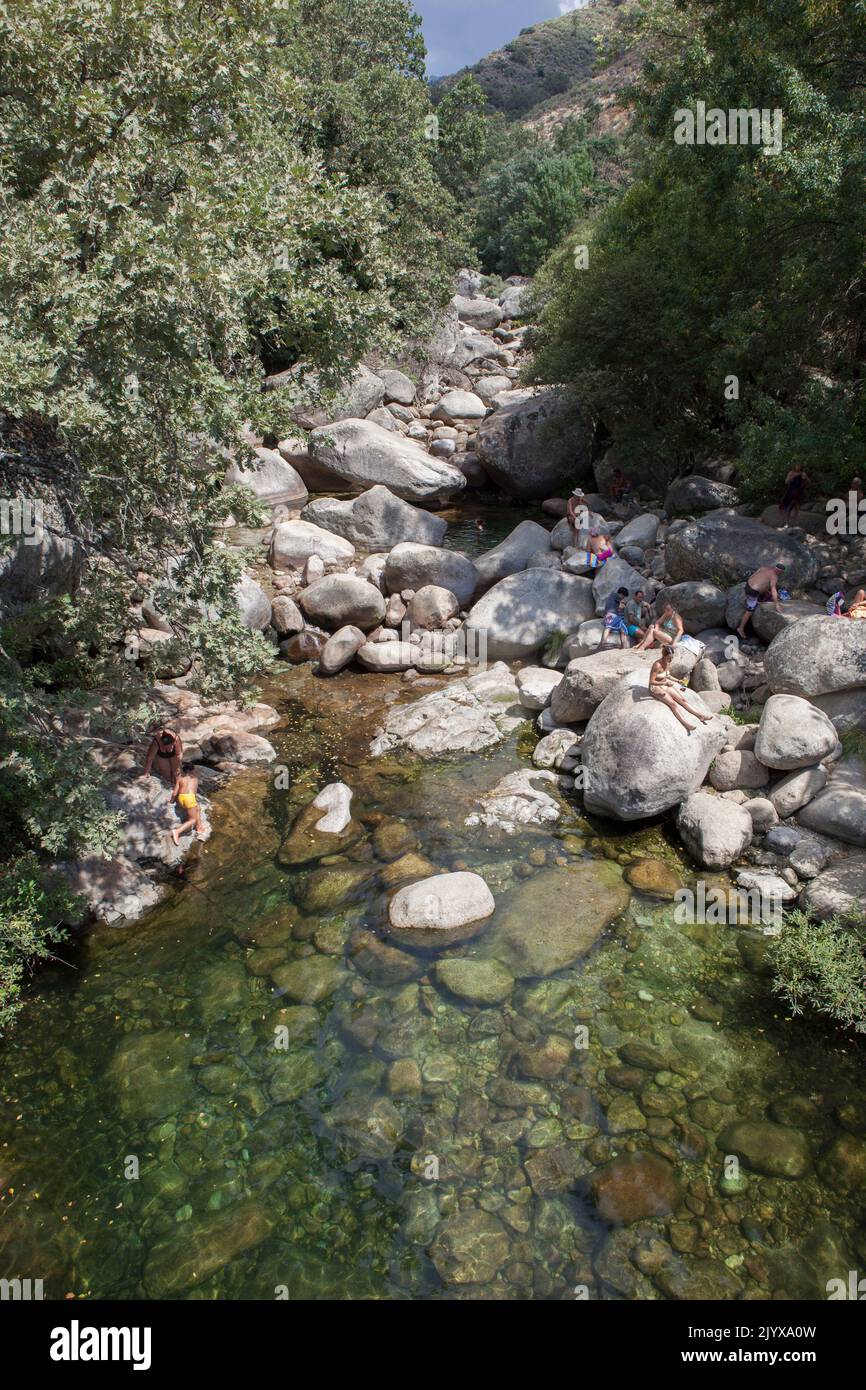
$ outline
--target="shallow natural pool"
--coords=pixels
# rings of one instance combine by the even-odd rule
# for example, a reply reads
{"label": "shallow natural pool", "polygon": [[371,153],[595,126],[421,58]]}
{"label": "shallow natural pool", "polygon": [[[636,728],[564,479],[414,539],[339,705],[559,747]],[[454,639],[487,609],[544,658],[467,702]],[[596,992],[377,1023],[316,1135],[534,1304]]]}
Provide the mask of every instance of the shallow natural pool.
{"label": "shallow natural pool", "polygon": [[[866,1262],[863,1185],[866,1096],[862,1048],[785,1014],[768,989],[760,935],[737,927],[677,924],[670,904],[625,891],[621,871],[635,857],[660,857],[687,875],[661,825],[635,831],[588,823],[573,806],[556,826],[514,835],[464,825],[478,795],[527,759],[532,740],[516,734],[490,755],[432,763],[368,758],[368,745],[386,701],[405,694],[393,679],[350,674],[328,683],[299,667],[281,672],[264,690],[286,718],[270,735],[289,774],[287,791],[275,786],[274,769],[243,775],[215,798],[213,830],[162,905],[129,929],[98,929],[41,976],[12,1037],[4,1043],[0,1121],[0,1277],[42,1278],[47,1297],[356,1298],[501,1298],[826,1297],[826,1281]],[[482,872],[498,903],[488,930],[446,954],[459,960],[499,955],[503,920],[529,934],[567,920],[575,902],[608,886],[621,911],[583,960],[546,977],[519,973],[507,996],[492,1004],[471,1003],[436,980],[434,957],[393,948],[381,935],[387,891],[418,861]],[[322,785],[341,777],[352,787],[365,834],[340,856],[290,868],[280,861],[280,846],[296,813]],[[741,1121],[753,1121],[753,1163],[731,1175],[720,1135]],[[273,983],[301,962],[288,995]],[[613,1203],[627,1224],[604,1218]]]}

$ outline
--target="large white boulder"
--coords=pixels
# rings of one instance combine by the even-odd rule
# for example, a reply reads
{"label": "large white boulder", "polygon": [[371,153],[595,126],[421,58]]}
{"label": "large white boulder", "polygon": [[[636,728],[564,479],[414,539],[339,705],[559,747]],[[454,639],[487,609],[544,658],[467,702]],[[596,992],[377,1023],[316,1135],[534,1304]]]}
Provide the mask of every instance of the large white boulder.
{"label": "large white boulder", "polygon": [[280,504],[293,508],[302,508],[308,499],[307,487],[296,468],[277,451],[260,447],[254,450],[256,461],[245,468],[237,463],[230,464],[226,472],[225,481],[227,485],[242,487],[270,505]]}
{"label": "large white boulder", "polygon": [[764,705],[754,747],[755,755],[764,766],[778,771],[788,771],[816,764],[833,752],[838,740],[836,729],[828,716],[804,699],[794,695],[777,694],[770,697]]}
{"label": "large white boulder", "polygon": [[478,583],[478,574],[474,566],[463,553],[413,542],[404,542],[397,545],[390,551],[385,567],[385,583],[389,594],[409,589],[415,590],[430,584],[447,589],[455,595],[462,607],[471,601]]}
{"label": "large white boulder", "polygon": [[752,819],[745,807],[727,799],[697,790],[685,800],[678,813],[677,826],[681,838],[693,858],[705,868],[722,869],[739,859],[752,840],[753,830]]}
{"label": "large white boulder", "polygon": [[504,316],[503,311],[496,301],[479,294],[472,297],[455,295],[451,302],[461,322],[479,330],[488,330],[498,327]]}
{"label": "large white boulder", "polygon": [[330,631],[335,631],[347,625],[353,625],[367,632],[381,624],[385,615],[385,600],[380,591],[366,580],[353,575],[333,574],[321,578],[303,590],[299,600],[303,612],[310,621]]}
{"label": "large white boulder", "polygon": [[726,587],[742,582],[761,565],[778,561],[786,565],[784,584],[786,588],[807,587],[814,582],[819,567],[814,552],[793,536],[773,530],[750,518],[733,514],[703,518],[667,535],[665,555],[667,570],[675,583],[696,579],[708,579]]}
{"label": "large white boulder", "polygon": [[556,688],[563,679],[561,672],[542,667],[528,666],[518,671],[517,676],[520,703],[523,708],[537,712],[547,707]]}
{"label": "large white boulder", "polygon": [[355,548],[353,544],[330,531],[303,520],[297,519],[281,523],[274,528],[269,555],[271,567],[278,570],[303,570],[308,560],[315,555],[326,564],[346,564],[354,558]]}
{"label": "large white boulder", "polygon": [[523,520],[498,545],[475,557],[473,562],[480,577],[479,587],[487,588],[510,574],[517,573],[525,569],[530,558],[540,551],[549,551],[550,543],[549,532],[538,523],[531,520]]}
{"label": "large white boulder", "polygon": [[[866,846],[866,768],[858,758],[849,758],[834,767],[828,785],[798,812],[798,822],[809,829],[858,846]],[[866,885],[864,885],[864,902],[866,902]]]}
{"label": "large white boulder", "polygon": [[658,653],[613,647],[608,650],[593,653],[570,661],[552,696],[551,708],[554,719],[562,725],[588,720],[606,697],[626,675],[638,671],[649,671],[657,658]]}
{"label": "large white boulder", "polygon": [[349,419],[313,430],[310,436],[310,453],[316,461],[359,490],[382,484],[398,496],[413,502],[439,502],[447,500],[466,486],[466,479],[460,469],[427,453],[421,445],[399,434],[395,434],[368,420]]}
{"label": "large white boulder", "polygon": [[728,732],[720,719],[687,732],[665,705],[650,695],[647,686],[648,673],[638,672],[621,680],[591,716],[580,748],[584,772],[585,804],[589,811],[627,821],[658,815],[684,801],[703,784],[713,758],[725,744]]}
{"label": "large white boulder", "polygon": [[804,618],[784,628],[773,640],[765,656],[766,681],[774,692],[812,697],[849,689],[866,688],[866,622],[822,616]]}
{"label": "large white boulder", "polygon": [[411,940],[414,933],[430,934],[433,938],[441,935],[444,943],[455,934],[486,921],[495,912],[495,901],[489,887],[479,874],[463,871],[433,875],[399,889],[388,904],[388,920],[391,933],[399,939]]}
{"label": "large white boulder", "polygon": [[341,536],[365,551],[385,551],[402,542],[409,541],[435,545],[440,544],[447,530],[447,522],[442,518],[405,502],[385,486],[376,485],[352,499],[341,500],[331,497],[316,498],[303,509],[302,519]]}
{"label": "large white boulder", "polygon": [[567,633],[594,615],[592,588],[588,580],[547,569],[533,568],[506,577],[489,590],[470,610],[466,620],[467,631],[479,633],[479,640],[486,640],[488,658],[502,660],[525,659],[534,655],[554,633]]}
{"label": "large white boulder", "polygon": [[464,419],[479,420],[484,418],[487,408],[483,400],[473,392],[459,389],[454,389],[444,393],[432,411],[432,418],[449,423]]}
{"label": "large white boulder", "polygon": [[823,790],[828,780],[828,773],[825,767],[818,766],[794,771],[778,781],[767,794],[779,817],[784,819],[795,814]]}
{"label": "large white boulder", "polygon": [[536,393],[520,392],[517,398],[495,410],[480,424],[476,438],[476,453],[489,477],[510,496],[521,499],[542,499],[556,492],[560,485],[584,474],[589,468],[589,435],[585,425],[563,422],[564,405],[561,395],[552,389]]}

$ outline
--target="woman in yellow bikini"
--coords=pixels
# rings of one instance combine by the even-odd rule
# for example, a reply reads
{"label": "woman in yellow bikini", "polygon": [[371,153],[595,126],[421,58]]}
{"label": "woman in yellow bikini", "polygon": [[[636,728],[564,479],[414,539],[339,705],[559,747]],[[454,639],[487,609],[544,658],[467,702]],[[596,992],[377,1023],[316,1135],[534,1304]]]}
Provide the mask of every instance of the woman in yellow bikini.
{"label": "woman in yellow bikini", "polygon": [[175,783],[171,798],[171,802],[177,802],[188,814],[188,819],[182,824],[172,829],[171,834],[175,845],[179,845],[179,836],[186,831],[192,829],[199,833],[205,830],[197,798],[198,780],[193,763],[184,763]]}

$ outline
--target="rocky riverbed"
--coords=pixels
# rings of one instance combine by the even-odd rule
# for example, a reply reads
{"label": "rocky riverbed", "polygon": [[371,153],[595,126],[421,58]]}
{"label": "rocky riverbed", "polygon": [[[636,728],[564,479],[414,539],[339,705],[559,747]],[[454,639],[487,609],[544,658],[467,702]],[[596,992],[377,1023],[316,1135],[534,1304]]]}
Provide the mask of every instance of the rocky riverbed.
{"label": "rocky riverbed", "polygon": [[[142,749],[93,726],[80,730],[112,777],[107,795],[126,818],[125,842],[114,863],[69,866],[102,923],[41,979],[8,1047],[0,1155],[5,1275],[39,1267],[53,1296],[432,1298],[817,1298],[866,1256],[859,1192],[866,1177],[866,1103],[860,1042],[787,1017],[769,989],[767,923],[678,917],[675,895],[737,885],[827,915],[857,911],[866,878],[866,781],[862,758],[866,680],[861,624],[826,617],[823,596],[863,582],[863,543],[747,515],[723,463],[675,484],[667,496],[611,500],[611,460],[594,466],[579,431],[542,450],[559,399],[515,388],[523,333],[468,282],[418,374],[375,362],[355,374],[342,411],[299,417],[300,440],[258,443],[258,471],[227,470],[276,509],[261,534],[226,534],[227,543],[262,542],[236,597],[245,622],[272,637],[275,665],[254,708],[205,706],[161,657],[160,615],[146,595],[132,615],[158,700],[200,767],[213,835],[175,856],[164,825],[166,790],[135,775]],[[712,719],[690,735],[646,691],[651,654],[598,649],[605,598],[620,584],[675,603],[700,651],[678,649],[676,670]],[[583,476],[595,522],[613,537],[614,556],[596,572],[570,544],[559,481]],[[785,558],[791,602],[760,609],[747,642],[734,642],[745,576],[768,558]]]}

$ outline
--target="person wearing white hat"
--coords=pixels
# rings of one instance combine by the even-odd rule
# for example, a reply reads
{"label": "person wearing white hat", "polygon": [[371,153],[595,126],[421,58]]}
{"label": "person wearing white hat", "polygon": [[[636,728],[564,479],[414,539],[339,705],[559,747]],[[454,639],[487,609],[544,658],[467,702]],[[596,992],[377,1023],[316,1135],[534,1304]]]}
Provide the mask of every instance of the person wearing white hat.
{"label": "person wearing white hat", "polygon": [[573,547],[586,549],[586,541],[581,546],[580,531],[588,531],[590,514],[583,491],[580,487],[576,487],[569,498],[566,515],[573,534]]}

